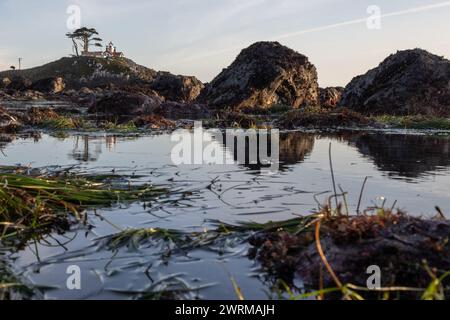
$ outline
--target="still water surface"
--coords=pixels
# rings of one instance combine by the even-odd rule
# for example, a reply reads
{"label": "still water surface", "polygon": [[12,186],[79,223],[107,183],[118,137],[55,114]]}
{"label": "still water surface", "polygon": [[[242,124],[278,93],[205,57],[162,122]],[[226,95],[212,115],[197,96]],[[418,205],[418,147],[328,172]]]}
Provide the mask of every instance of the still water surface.
{"label": "still water surface", "polygon": [[[230,278],[238,283],[247,299],[264,299],[270,296],[269,287],[257,264],[246,257],[248,248],[244,237],[226,239],[207,248],[167,255],[166,243],[151,241],[136,248],[126,247],[116,250],[107,247],[101,238],[128,228],[169,228],[188,232],[214,228],[211,219],[231,223],[245,221],[265,222],[290,219],[296,215],[306,215],[318,207],[313,195],[332,190],[328,154],[329,144],[332,143],[334,170],[337,182],[348,193],[351,209],[355,211],[364,177],[369,176],[363,199],[363,207],[379,205],[384,201],[387,208],[394,204],[414,215],[435,216],[434,206],[439,206],[450,218],[450,137],[372,133],[350,133],[326,135],[291,132],[280,135],[280,170],[275,174],[262,176],[257,168],[237,163],[229,165],[173,165],[170,154],[175,144],[168,134],[146,136],[72,135],[64,138],[44,135],[37,139],[18,139],[2,146],[0,165],[28,165],[33,168],[64,169],[72,167],[76,173],[92,175],[113,173],[126,176],[133,185],[148,183],[168,186],[177,193],[158,200],[149,207],[139,203],[128,205],[119,204],[111,208],[90,212],[90,221],[94,227],[91,231],[79,226],[63,235],[49,235],[44,242],[30,243],[21,251],[10,255],[14,271],[30,283],[40,288],[41,297],[60,299],[114,299],[139,298],[145,293],[174,290],[183,298],[224,299],[237,299]],[[82,290],[68,290],[66,286],[66,268],[71,265],[80,266],[82,273]],[[324,201],[327,195],[321,195],[319,201]],[[223,153],[231,152],[224,148]]]}

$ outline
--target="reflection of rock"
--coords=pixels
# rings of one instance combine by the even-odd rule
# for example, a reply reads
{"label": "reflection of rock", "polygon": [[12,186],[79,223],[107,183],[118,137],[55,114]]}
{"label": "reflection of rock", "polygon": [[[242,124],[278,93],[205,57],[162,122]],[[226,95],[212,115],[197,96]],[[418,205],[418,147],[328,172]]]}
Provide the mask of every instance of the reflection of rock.
{"label": "reflection of rock", "polygon": [[408,135],[364,134],[348,138],[350,144],[356,146],[360,153],[372,159],[377,167],[382,171],[386,171],[391,175],[397,175],[402,177],[413,178],[418,177],[428,172],[439,170],[441,168],[450,166],[450,139],[443,137]]}
{"label": "reflection of rock", "polygon": [[78,161],[87,162],[93,162],[98,161],[103,151],[105,146],[108,151],[113,151],[119,139],[123,141],[130,141],[135,140],[140,138],[136,136],[123,137],[123,136],[120,137],[108,135],[106,137],[102,137],[90,136],[87,135],[83,136],[75,136],[74,147],[72,151],[68,156]]}
{"label": "reflection of rock", "polygon": [[388,57],[376,68],[369,71],[365,74],[354,78],[346,87],[341,101],[341,105],[366,114],[393,114],[397,115],[412,114],[427,114],[450,115],[450,61],[420,49],[401,51]]}
{"label": "reflection of rock", "polygon": [[280,162],[283,164],[295,164],[303,161],[313,151],[315,140],[314,135],[297,132],[289,132],[287,133],[282,133],[280,137]]}
{"label": "reflection of rock", "polygon": [[[75,146],[71,156],[78,161],[89,162],[93,162],[97,161],[99,157],[102,152],[102,148],[101,143],[103,138],[98,139],[87,136],[83,136],[81,137],[77,136],[75,142]],[[107,145],[108,147],[108,140]]]}
{"label": "reflection of rock", "polygon": [[[279,160],[280,168],[282,171],[284,165],[290,165],[299,163],[304,161],[307,156],[313,151],[315,140],[314,135],[297,132],[288,132],[280,134],[279,141],[279,159],[271,159],[275,161]],[[245,150],[245,157],[246,161],[238,161],[238,163],[247,167],[253,170],[258,170],[263,168],[264,166],[259,163],[257,164],[249,164],[249,158],[250,160],[249,151],[250,149],[248,143],[246,143]],[[236,161],[238,158],[237,149],[235,146],[235,150],[232,150],[233,156]],[[259,153],[260,134],[258,134],[258,148],[252,149]],[[224,134],[224,141],[233,137],[228,135],[226,139]],[[251,139],[247,140],[251,142]],[[242,153],[242,150],[238,151]],[[270,142],[268,144],[270,147]],[[251,133],[253,130],[250,130]],[[270,138],[266,140],[270,140]]]}
{"label": "reflection of rock", "polygon": [[202,92],[199,98],[199,102],[208,104],[209,106],[222,108],[227,107],[237,108],[248,107],[268,107],[278,104],[292,106],[296,108],[308,105],[318,105],[318,93],[317,72],[315,67],[306,56],[300,54],[276,42],[258,42],[243,50],[232,64],[221,72]]}

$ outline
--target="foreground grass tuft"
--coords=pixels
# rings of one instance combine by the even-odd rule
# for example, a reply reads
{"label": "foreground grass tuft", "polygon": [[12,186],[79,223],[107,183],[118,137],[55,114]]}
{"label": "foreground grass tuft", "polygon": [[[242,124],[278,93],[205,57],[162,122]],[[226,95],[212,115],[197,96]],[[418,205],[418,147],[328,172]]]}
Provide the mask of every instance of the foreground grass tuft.
{"label": "foreground grass tuft", "polygon": [[376,121],[396,128],[415,129],[429,129],[450,130],[450,118],[444,118],[424,116],[416,115],[418,116],[399,116],[384,115],[372,118]]}
{"label": "foreground grass tuft", "polygon": [[107,207],[119,202],[140,201],[149,201],[167,192],[166,190],[147,186],[136,188],[127,187],[127,189],[113,188],[106,184],[76,177],[60,178],[33,177],[11,173],[1,173],[0,178],[0,240],[5,240],[35,233],[44,233],[53,229],[67,229],[70,223],[70,217],[75,217],[79,222],[85,218],[84,213],[85,209],[91,207]]}

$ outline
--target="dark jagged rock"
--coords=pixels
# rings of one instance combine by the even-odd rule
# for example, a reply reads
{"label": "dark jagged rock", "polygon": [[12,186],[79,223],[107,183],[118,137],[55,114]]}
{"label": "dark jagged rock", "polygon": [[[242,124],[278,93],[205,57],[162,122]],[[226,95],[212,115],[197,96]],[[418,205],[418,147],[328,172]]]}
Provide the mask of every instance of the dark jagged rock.
{"label": "dark jagged rock", "polygon": [[332,108],[336,107],[340,103],[344,89],[343,87],[329,87],[325,88],[320,88],[319,91],[320,106],[326,108]]}
{"label": "dark jagged rock", "polygon": [[34,82],[39,80],[58,77],[62,77],[66,84],[66,89],[79,89],[83,87],[93,88],[113,84],[121,85],[136,79],[147,81],[153,80],[157,76],[157,71],[139,65],[132,61],[124,58],[118,59],[110,59],[86,57],[65,57],[58,60],[35,68],[20,70],[0,72],[0,78],[18,76],[27,78]]}
{"label": "dark jagged rock", "polygon": [[23,126],[17,117],[9,113],[7,110],[0,106],[0,133],[13,133],[17,131]]}
{"label": "dark jagged rock", "polygon": [[[100,94],[99,89],[110,92],[117,91],[125,91],[130,93],[141,94],[152,96],[156,93],[168,100],[179,102],[192,102],[197,98],[204,86],[197,78],[190,76],[174,75],[167,72],[158,72],[140,65],[129,59],[122,58],[118,59],[110,59],[87,57],[68,57],[31,69],[0,72],[0,79],[6,79],[0,83],[0,88],[5,88],[17,91],[22,91],[30,89],[48,94],[61,93],[65,88],[68,93],[66,95],[77,99],[81,96],[90,101],[86,104],[91,105],[93,100],[92,94],[89,98],[85,91],[91,90],[93,94]],[[9,79],[13,79],[11,84]]]}
{"label": "dark jagged rock", "polygon": [[371,70],[364,75],[354,78],[346,87],[340,104],[366,114],[389,114],[400,115],[415,114],[450,115],[450,61],[420,49],[400,51],[390,56],[376,68]]}
{"label": "dark jagged rock", "polygon": [[8,87],[8,86],[11,82],[11,80],[7,77],[3,78],[0,82],[0,89],[3,89]]}
{"label": "dark jagged rock", "polygon": [[199,119],[211,118],[211,113],[209,109],[204,105],[193,103],[184,103],[178,102],[168,101],[163,103],[158,107],[154,109],[154,113],[170,119],[192,119],[190,120]]}
{"label": "dark jagged rock", "polygon": [[52,77],[50,78],[42,79],[35,82],[31,85],[31,89],[34,90],[46,93],[54,94],[61,93],[65,88],[65,83],[62,77]]}
{"label": "dark jagged rock", "polygon": [[32,85],[32,81],[25,77],[17,76],[12,78],[10,83],[9,84],[6,88],[9,90],[20,91],[24,91],[30,89],[31,85]]}
{"label": "dark jagged rock", "polygon": [[116,91],[108,94],[99,100],[92,106],[88,110],[89,113],[99,113],[112,116],[124,116],[150,114],[164,102],[164,99],[158,96],[149,96],[137,93],[132,93],[121,91]]}
{"label": "dark jagged rock", "polygon": [[167,99],[167,100],[179,102],[192,102],[198,97],[204,86],[197,78],[190,76],[174,75],[170,73],[166,72],[159,72],[157,76],[153,81],[149,87],[154,90]]}
{"label": "dark jagged rock", "polygon": [[276,42],[258,42],[243,50],[231,66],[221,72],[203,91],[199,98],[199,102],[208,104],[209,106],[222,108],[227,107],[237,108],[248,107],[268,107],[279,104],[287,105],[297,108],[308,105],[318,105],[318,97],[317,70],[309,61],[308,58]]}

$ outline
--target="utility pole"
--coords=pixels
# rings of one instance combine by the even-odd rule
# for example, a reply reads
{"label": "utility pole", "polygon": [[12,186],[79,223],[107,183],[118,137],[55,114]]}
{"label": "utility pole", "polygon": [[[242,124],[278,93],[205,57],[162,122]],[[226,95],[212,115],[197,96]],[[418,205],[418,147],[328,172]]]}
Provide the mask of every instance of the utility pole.
{"label": "utility pole", "polygon": [[19,66],[19,70],[21,70],[21,63],[23,59],[24,58],[19,57],[18,60]]}

